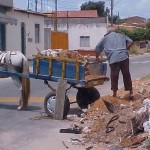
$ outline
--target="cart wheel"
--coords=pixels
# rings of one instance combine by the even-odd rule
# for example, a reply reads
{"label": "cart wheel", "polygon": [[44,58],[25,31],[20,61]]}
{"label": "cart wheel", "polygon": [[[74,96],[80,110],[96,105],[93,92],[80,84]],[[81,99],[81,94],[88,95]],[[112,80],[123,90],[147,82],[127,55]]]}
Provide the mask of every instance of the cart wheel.
{"label": "cart wheel", "polygon": [[[54,117],[55,106],[56,96],[56,92],[52,91],[53,92],[48,93],[46,97],[45,98],[44,103],[44,107],[46,114],[50,117]],[[68,114],[70,107],[70,103],[68,97],[66,96],[64,107],[64,112],[63,117],[66,117],[67,113]]]}
{"label": "cart wheel", "polygon": [[94,102],[100,98],[100,94],[96,88],[95,87],[91,87],[89,88],[79,88],[77,93],[76,98],[78,104],[81,109],[88,108],[88,105]]}

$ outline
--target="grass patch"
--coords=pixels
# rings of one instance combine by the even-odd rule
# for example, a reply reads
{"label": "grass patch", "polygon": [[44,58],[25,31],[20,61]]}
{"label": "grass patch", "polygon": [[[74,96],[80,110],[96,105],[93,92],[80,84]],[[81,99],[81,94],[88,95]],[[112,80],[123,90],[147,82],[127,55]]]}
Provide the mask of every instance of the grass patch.
{"label": "grass patch", "polygon": [[143,81],[147,80],[150,80],[150,74],[148,75],[147,75],[141,78],[141,80],[145,80]]}

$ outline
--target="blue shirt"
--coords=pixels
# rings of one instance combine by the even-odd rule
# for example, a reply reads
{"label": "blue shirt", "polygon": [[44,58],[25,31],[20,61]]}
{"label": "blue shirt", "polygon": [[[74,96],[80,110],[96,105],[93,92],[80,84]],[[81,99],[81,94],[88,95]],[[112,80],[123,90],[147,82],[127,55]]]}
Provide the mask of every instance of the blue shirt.
{"label": "blue shirt", "polygon": [[111,64],[117,62],[123,61],[124,60],[128,58],[129,57],[128,54],[127,46],[127,42],[133,42],[130,38],[125,35],[121,33],[113,32],[108,33],[110,34],[105,35],[102,39],[97,45],[95,49],[96,53],[100,54],[103,50],[104,51],[108,59],[110,65]]}

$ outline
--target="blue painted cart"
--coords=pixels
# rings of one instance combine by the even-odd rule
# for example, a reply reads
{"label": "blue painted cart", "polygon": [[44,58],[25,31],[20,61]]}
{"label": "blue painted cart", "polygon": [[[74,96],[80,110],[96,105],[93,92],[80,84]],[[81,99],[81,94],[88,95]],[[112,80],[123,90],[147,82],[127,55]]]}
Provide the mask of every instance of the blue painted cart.
{"label": "blue painted cart", "polygon": [[[56,91],[53,87],[52,88],[48,82],[48,81],[52,81],[56,82],[60,79],[66,80],[66,81],[70,86],[66,91],[70,89],[71,87],[79,89],[78,90],[76,97],[77,102],[80,108],[87,108],[89,104],[90,104],[101,97],[98,91],[94,86],[101,85],[106,81],[110,80],[109,79],[106,75],[107,68],[107,64],[104,62],[98,63],[100,64],[92,63],[87,63],[80,61],[82,60],[74,59],[64,58],[48,56],[34,55],[33,56],[33,70],[32,72],[28,74],[24,74],[5,71],[0,71],[0,74],[9,75],[11,75],[23,77],[44,80],[44,83],[48,85],[48,87],[53,91],[49,93],[48,93],[46,97],[45,96],[44,105],[45,111],[47,115],[53,117],[54,115],[54,108],[56,96]],[[66,100],[64,108],[64,115],[65,117],[68,113],[70,108],[70,106],[69,100],[66,94]],[[87,73],[87,66],[89,67],[88,70],[88,76]]]}

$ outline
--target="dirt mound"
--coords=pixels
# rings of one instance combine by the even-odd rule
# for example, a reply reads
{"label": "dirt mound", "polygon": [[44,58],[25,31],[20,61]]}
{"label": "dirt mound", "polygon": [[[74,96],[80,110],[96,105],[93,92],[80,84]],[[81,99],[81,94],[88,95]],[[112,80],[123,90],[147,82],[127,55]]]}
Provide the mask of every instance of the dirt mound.
{"label": "dirt mound", "polygon": [[[119,145],[122,147],[131,147],[136,145],[140,143],[148,138],[148,134],[143,133],[143,127],[140,121],[145,117],[144,114],[140,114],[138,119],[137,117],[136,119],[135,112],[138,111],[142,106],[143,99],[150,98],[150,80],[148,81],[141,81],[137,80],[133,82],[134,98],[132,101],[128,99],[129,95],[129,93],[124,91],[124,89],[122,89],[118,90],[118,96],[119,97],[115,98],[109,95],[102,97],[88,108],[86,116],[88,120],[88,125],[87,125],[89,129],[88,133],[85,136],[85,142],[97,144],[101,142],[103,143],[112,144],[114,143]],[[106,108],[106,105],[104,101],[109,102],[110,106],[109,104]]]}

